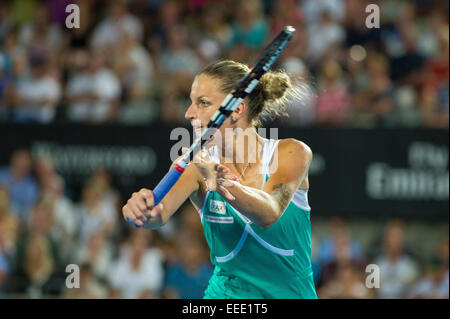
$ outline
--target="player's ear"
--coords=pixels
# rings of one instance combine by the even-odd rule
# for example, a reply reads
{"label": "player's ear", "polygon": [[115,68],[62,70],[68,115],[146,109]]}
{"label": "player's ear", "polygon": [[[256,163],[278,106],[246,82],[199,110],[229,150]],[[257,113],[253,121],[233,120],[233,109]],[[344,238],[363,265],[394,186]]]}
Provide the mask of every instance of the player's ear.
{"label": "player's ear", "polygon": [[243,101],[237,108],[233,113],[232,116],[236,118],[237,119],[241,118],[245,116],[245,112],[246,112],[247,105],[245,101]]}

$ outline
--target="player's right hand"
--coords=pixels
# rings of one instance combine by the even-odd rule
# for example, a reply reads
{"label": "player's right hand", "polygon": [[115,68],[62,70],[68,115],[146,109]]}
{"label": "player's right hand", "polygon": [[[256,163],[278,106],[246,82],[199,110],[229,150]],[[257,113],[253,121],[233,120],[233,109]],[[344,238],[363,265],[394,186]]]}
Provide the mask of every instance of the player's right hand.
{"label": "player's right hand", "polygon": [[124,219],[128,221],[129,219],[139,226],[142,227],[150,220],[159,218],[163,210],[163,205],[164,204],[160,203],[154,207],[154,202],[153,191],[143,188],[138,192],[133,193],[131,197],[123,207],[122,211]]}

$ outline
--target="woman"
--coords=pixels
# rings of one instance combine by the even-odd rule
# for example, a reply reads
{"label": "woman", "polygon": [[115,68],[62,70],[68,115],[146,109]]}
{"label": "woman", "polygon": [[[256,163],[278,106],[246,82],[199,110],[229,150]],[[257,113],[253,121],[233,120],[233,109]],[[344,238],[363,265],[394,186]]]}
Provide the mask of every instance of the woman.
{"label": "woman", "polygon": [[[258,136],[256,129],[261,117],[271,114],[281,115],[285,106],[298,93],[285,73],[279,72],[267,72],[262,78],[251,94],[247,97],[223,124],[220,130],[221,135],[216,134],[207,151],[201,152],[160,204],[154,206],[152,190],[144,189],[134,193],[123,208],[124,217],[132,220],[138,225],[152,230],[164,224],[188,197],[200,214],[206,239],[210,248],[211,262],[216,266],[205,293],[205,298],[317,298],[314,286],[311,265],[310,209],[307,201],[308,171],[313,154],[307,145],[294,139],[272,140]],[[225,97],[242,79],[249,70],[248,66],[232,61],[222,61],[211,65],[197,75],[192,85],[191,94],[192,103],[184,116],[193,123],[200,122],[200,129],[206,125]],[[232,137],[232,143],[226,142],[226,129],[236,132]],[[251,153],[260,155],[250,164]],[[253,139],[257,150],[248,147]],[[244,131],[248,139],[241,138]],[[279,157],[273,156],[276,150]],[[233,161],[229,160],[231,153]]]}

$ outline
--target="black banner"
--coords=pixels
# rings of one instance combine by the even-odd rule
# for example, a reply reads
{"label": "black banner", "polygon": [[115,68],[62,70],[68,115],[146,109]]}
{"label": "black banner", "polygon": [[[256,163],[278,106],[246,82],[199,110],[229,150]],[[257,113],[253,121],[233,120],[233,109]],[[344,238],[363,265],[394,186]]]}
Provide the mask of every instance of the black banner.
{"label": "black banner", "polygon": [[[315,154],[310,169],[310,182],[309,201],[315,215],[326,214],[347,215],[357,217],[417,217],[427,219],[448,219],[449,180],[448,167],[448,131],[427,129],[385,129],[379,130],[312,128],[294,128],[282,127],[277,132],[267,130],[267,137],[276,138],[292,137],[301,140],[310,146]],[[76,199],[83,184],[92,172],[99,167],[106,167],[113,173],[115,184],[125,197],[143,187],[153,188],[168,170],[175,151],[180,149],[180,144],[189,145],[192,140],[182,140],[181,134],[188,132],[192,135],[191,128],[177,128],[158,125],[134,127],[120,126],[58,125],[13,125],[1,124],[0,129],[0,166],[7,165],[12,151],[18,147],[27,146],[34,155],[49,154],[54,160],[57,170],[65,179]]]}

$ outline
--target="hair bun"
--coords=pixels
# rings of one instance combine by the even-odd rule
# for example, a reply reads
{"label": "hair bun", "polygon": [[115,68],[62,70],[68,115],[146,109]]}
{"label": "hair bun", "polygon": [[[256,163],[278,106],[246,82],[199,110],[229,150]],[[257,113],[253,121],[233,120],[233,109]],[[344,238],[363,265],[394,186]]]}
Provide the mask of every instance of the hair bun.
{"label": "hair bun", "polygon": [[261,77],[260,81],[261,89],[263,96],[264,101],[274,101],[284,97],[288,89],[292,86],[291,81],[288,75],[284,72],[271,71],[266,73]]}

